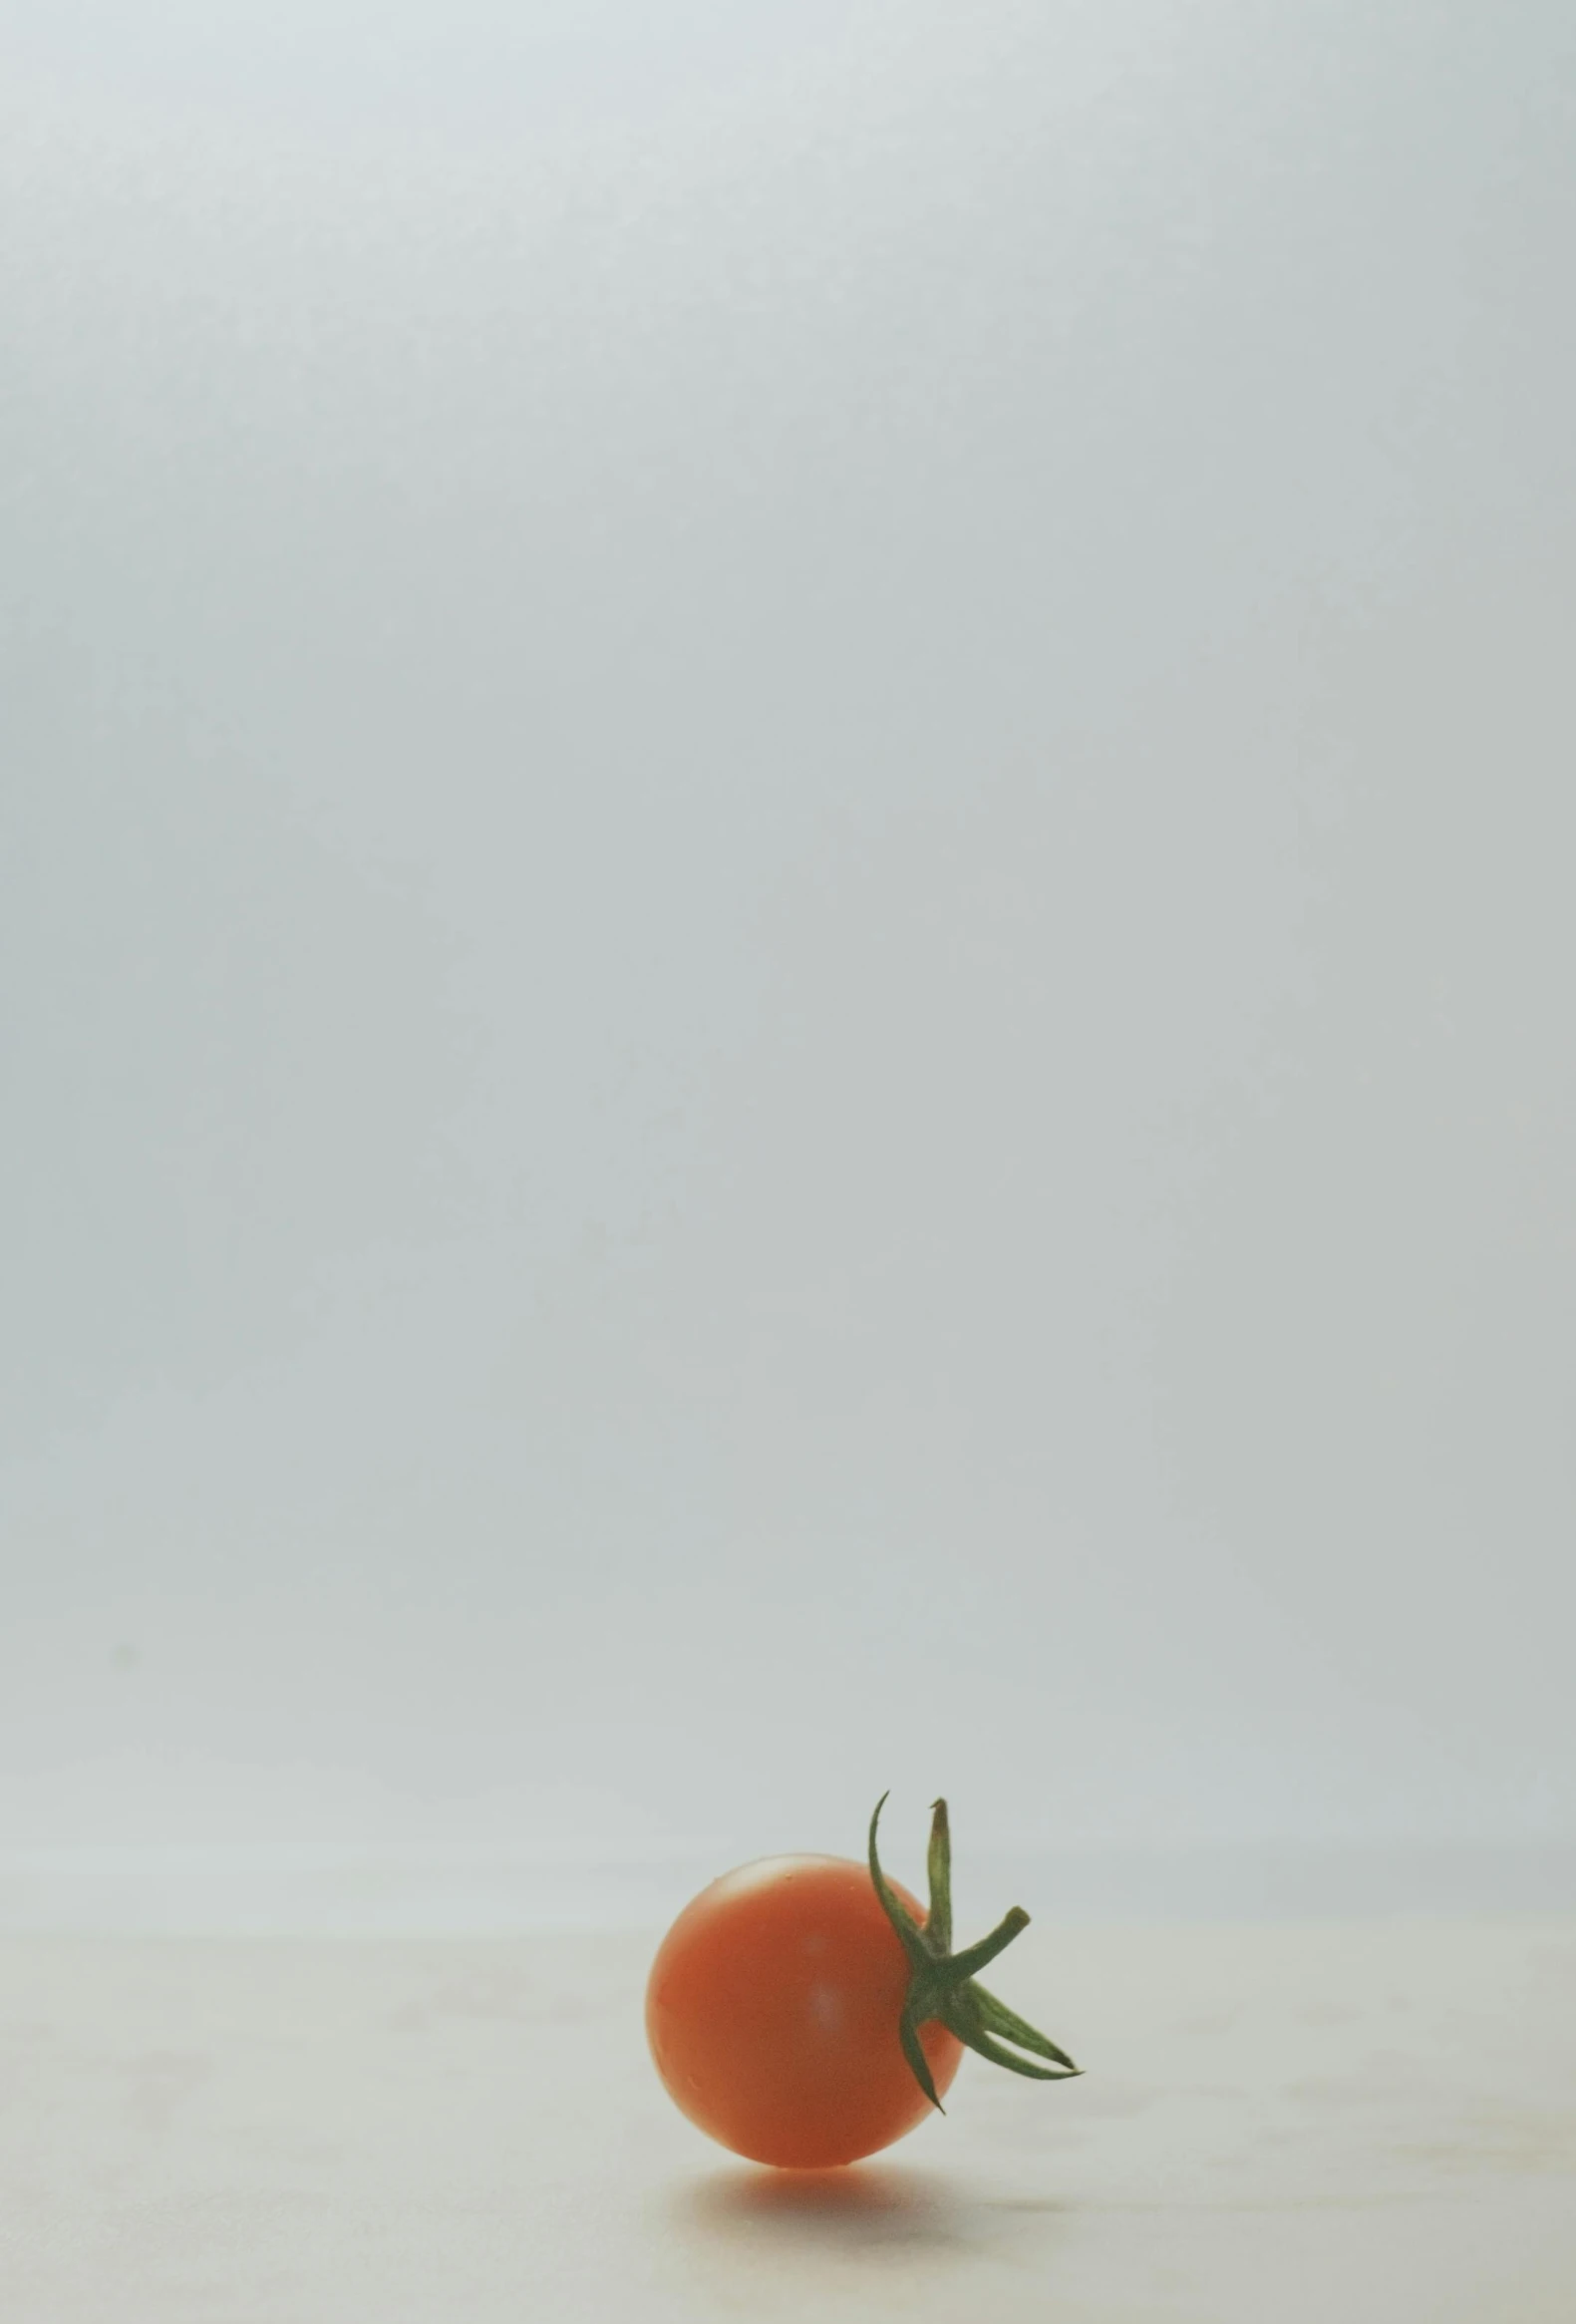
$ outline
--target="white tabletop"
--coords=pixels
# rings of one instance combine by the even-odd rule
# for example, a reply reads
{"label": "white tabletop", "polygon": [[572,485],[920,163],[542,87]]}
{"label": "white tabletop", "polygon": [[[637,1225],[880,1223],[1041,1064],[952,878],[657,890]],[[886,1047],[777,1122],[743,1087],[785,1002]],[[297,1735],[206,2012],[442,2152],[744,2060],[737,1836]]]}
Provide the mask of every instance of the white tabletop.
{"label": "white tabletop", "polygon": [[822,2179],[757,2172],[711,2148],[669,2107],[645,2060],[638,2005],[649,1940],[619,1935],[465,1941],[12,1940],[0,1945],[0,2312],[13,2324],[700,2324],[712,2319],[1056,2319],[1058,2324],[1567,2324],[1576,2309],[1576,1921],[1548,1919],[1224,1928],[1031,1929],[997,1983],[1088,2063],[1084,2082],[1048,2090],[967,2060],[948,2113],[877,2161]]}

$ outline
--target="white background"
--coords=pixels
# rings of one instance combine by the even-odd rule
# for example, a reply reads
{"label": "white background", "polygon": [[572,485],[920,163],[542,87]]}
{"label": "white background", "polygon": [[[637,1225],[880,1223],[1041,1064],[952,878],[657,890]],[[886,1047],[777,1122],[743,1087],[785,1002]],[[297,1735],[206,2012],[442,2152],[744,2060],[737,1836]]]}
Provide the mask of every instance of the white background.
{"label": "white background", "polygon": [[559,1863],[856,1846],[872,1797],[892,1783],[905,1843],[937,1788],[982,1847],[1576,1841],[1573,650],[1576,597],[1576,23],[1563,0],[988,0],[174,4],[0,5],[0,957],[3,961],[0,1844],[17,1861],[519,1849]]}

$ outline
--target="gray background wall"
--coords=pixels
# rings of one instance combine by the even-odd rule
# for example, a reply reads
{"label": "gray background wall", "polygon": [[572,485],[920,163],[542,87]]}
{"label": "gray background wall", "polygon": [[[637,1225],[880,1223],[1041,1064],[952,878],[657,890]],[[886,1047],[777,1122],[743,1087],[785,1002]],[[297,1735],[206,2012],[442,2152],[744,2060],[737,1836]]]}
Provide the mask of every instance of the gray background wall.
{"label": "gray background wall", "polygon": [[1576,199],[1576,19],[1556,0],[672,5],[53,5],[0,9],[0,957],[3,961],[0,1839],[26,1851],[523,1847],[559,1862],[852,1845],[888,1782],[909,1819],[943,1786],[984,1848],[1576,1839],[1572,842]]}

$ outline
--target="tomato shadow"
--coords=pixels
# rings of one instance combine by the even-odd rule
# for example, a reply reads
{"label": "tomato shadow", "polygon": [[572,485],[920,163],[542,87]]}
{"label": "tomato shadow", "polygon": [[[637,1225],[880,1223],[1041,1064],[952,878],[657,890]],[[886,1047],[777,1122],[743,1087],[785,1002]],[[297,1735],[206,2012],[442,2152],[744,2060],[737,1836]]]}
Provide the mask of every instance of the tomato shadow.
{"label": "tomato shadow", "polygon": [[737,2245],[840,2251],[965,2249],[976,2246],[978,2225],[971,2206],[943,2177],[898,2166],[859,2164],[824,2170],[784,2170],[765,2167],[730,2168],[689,2183],[675,2197],[682,2224],[712,2240]]}

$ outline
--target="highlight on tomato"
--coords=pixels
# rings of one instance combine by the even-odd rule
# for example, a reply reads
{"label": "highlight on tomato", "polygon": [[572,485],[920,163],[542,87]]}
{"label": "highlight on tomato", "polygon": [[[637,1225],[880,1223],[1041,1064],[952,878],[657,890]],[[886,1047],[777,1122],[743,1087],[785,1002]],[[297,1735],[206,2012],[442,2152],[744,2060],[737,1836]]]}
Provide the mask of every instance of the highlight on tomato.
{"label": "highlight on tomato", "polygon": [[683,1910],[658,1949],[646,1991],[646,2027],[657,2072],[680,2110],[713,2139],[752,2160],[785,2167],[818,2168],[849,2163],[890,2145],[938,2110],[966,2049],[1022,2075],[1054,2082],[1080,2073],[1067,2053],[982,1987],[976,1976],[1029,1922],[1015,1906],[989,1935],[959,1952],[952,1951],[950,1831],[945,1800],[934,1803],[928,1856],[929,1910],[882,1871],[876,1845],[883,1796],[870,1820],[866,1862],[814,1854],[769,1857],[722,1875]]}

